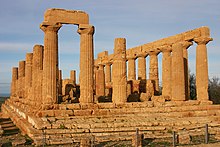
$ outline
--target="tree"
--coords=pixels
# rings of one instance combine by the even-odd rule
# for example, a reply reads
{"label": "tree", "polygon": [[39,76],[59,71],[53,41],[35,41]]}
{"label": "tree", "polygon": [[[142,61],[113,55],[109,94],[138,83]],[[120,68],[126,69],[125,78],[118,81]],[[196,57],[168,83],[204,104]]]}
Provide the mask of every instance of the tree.
{"label": "tree", "polygon": [[191,73],[193,74],[190,73],[190,79],[189,77],[190,87],[190,98],[191,100],[195,100],[197,95],[196,92],[196,79],[195,74]]}
{"label": "tree", "polygon": [[209,79],[209,86],[208,90],[209,94],[209,98],[212,102],[213,101],[214,104],[220,104],[220,79],[218,77],[214,77],[211,79]]}

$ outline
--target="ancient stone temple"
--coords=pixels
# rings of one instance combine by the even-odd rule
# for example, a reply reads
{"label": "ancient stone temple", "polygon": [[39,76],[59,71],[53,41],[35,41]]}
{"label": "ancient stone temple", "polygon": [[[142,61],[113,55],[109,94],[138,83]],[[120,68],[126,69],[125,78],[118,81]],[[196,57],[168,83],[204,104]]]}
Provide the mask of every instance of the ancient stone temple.
{"label": "ancient stone temple", "polygon": [[[89,18],[88,14],[82,11],[67,10],[61,9],[48,9],[45,13],[43,22],[41,23],[40,28],[44,34],[44,45],[33,45],[33,53],[27,53],[25,60],[19,61],[19,67],[12,67],[11,97],[2,106],[2,110],[4,114],[8,115],[22,132],[32,138],[35,144],[42,145],[42,130],[46,131],[45,144],[70,144],[76,142],[85,142],[85,138],[95,137],[95,140],[99,142],[111,140],[126,140],[131,139],[137,127],[143,133],[145,138],[153,137],[161,137],[168,135],[168,130],[179,130],[184,129],[187,131],[192,128],[205,123],[212,123],[213,128],[217,128],[220,117],[220,106],[212,104],[208,96],[208,68],[207,49],[206,45],[211,40],[209,27],[202,27],[131,48],[126,48],[126,38],[116,38],[114,44],[113,54],[108,54],[108,51],[104,51],[98,54],[97,59],[94,59],[94,55],[93,36],[95,32],[95,27],[89,23]],[[70,79],[62,79],[62,72],[59,68],[58,41],[58,30],[65,24],[77,25],[80,38],[80,68],[79,77],[76,77],[76,71],[70,68]],[[193,44],[196,45],[196,76],[197,100],[189,100],[189,93],[190,89],[189,85],[188,66],[188,51]],[[158,55],[162,53],[162,69],[159,69],[159,65]],[[162,71],[162,78],[159,77],[159,71]],[[147,59],[149,59],[149,65],[145,64]],[[79,78],[79,84],[75,81]],[[217,133],[215,129],[212,133]],[[158,84],[161,80],[162,85]]]}

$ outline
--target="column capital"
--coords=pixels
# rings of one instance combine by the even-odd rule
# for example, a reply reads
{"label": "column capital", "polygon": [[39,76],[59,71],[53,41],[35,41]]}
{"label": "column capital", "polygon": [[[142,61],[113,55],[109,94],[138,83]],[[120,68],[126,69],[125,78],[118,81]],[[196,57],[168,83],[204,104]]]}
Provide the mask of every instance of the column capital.
{"label": "column capital", "polygon": [[126,55],[127,60],[135,60],[136,58],[136,56],[132,55]]}
{"label": "column capital", "polygon": [[160,50],[155,50],[157,51],[149,51],[149,55],[151,56],[154,55],[152,56],[157,56],[160,52]]}
{"label": "column capital", "polygon": [[40,29],[45,32],[51,31],[54,32],[58,32],[58,31],[62,26],[62,24],[50,25],[46,25],[42,23],[40,26]]}
{"label": "column capital", "polygon": [[105,65],[110,66],[112,65],[112,62],[106,62]]}
{"label": "column capital", "polygon": [[164,53],[165,52],[171,52],[172,51],[172,47],[169,45],[165,45],[157,48],[159,49],[159,50]]}
{"label": "column capital", "polygon": [[103,69],[105,65],[101,63],[99,63],[98,66],[100,69],[102,67]]}
{"label": "column capital", "polygon": [[93,35],[95,31],[95,30],[94,26],[90,25],[84,25],[86,24],[82,25],[79,25],[78,31],[77,31],[80,35],[84,34],[88,34]]}
{"label": "column capital", "polygon": [[138,59],[140,57],[144,57],[144,58],[149,54],[147,53],[141,53],[137,54]]}
{"label": "column capital", "polygon": [[193,46],[193,42],[189,41],[182,41],[181,43],[184,49],[188,49],[192,44]]}
{"label": "column capital", "polygon": [[209,37],[205,37],[201,36],[203,37],[194,38],[194,41],[199,45],[204,44],[202,45],[206,45],[208,42],[213,40],[213,38]]}

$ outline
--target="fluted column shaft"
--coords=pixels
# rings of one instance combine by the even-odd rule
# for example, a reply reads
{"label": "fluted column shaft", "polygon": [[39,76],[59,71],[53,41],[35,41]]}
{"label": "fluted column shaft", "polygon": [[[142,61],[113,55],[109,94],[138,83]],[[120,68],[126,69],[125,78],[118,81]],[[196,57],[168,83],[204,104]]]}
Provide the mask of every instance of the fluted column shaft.
{"label": "fluted column shaft", "polygon": [[194,41],[198,44],[196,48],[196,86],[197,96],[197,100],[203,101],[207,101],[209,100],[208,93],[208,64],[207,53],[207,49],[206,45],[210,40],[211,42],[212,38],[206,37],[201,37],[199,38],[195,38]]}
{"label": "fluted column shaft", "polygon": [[184,68],[185,84],[185,89],[186,99],[188,100],[190,97],[190,87],[189,78],[189,74],[188,59],[188,50],[187,50],[192,44],[192,42],[184,41],[183,43],[182,41],[183,47],[183,54],[184,64]]}
{"label": "fluted column shaft", "polygon": [[58,95],[62,95],[62,70],[59,70],[58,81]]}
{"label": "fluted column shaft", "polygon": [[74,82],[72,83],[76,84],[76,71],[75,70],[71,70],[70,73],[70,79]]}
{"label": "fluted column shaft", "polygon": [[78,32],[80,35],[80,100],[79,98],[80,103],[92,103],[94,102],[93,95],[93,90],[94,84],[93,86],[94,74],[94,68],[93,70],[94,62],[94,57],[93,40],[94,28],[93,26],[89,26],[85,27],[86,26],[81,27],[79,26]]}
{"label": "fluted column shaft", "polygon": [[128,80],[136,80],[136,69],[135,62],[135,58],[128,58]]}
{"label": "fluted column shaft", "polygon": [[26,56],[25,72],[25,96],[26,98],[30,98],[30,95],[29,95],[31,91],[30,92],[32,85],[32,67],[33,53],[27,53]]}
{"label": "fluted column shaft", "polygon": [[11,95],[12,97],[16,97],[17,95],[17,87],[18,73],[18,68],[17,67],[13,67],[12,70],[12,75],[11,90]]}
{"label": "fluted column shaft", "polygon": [[24,98],[25,83],[25,61],[19,61],[18,76],[18,97],[20,98]]}
{"label": "fluted column shaft", "polygon": [[184,68],[183,51],[183,46],[181,42],[173,44],[172,49],[172,96],[171,100],[176,101],[182,101],[186,100],[185,89],[185,82],[184,77],[185,77],[184,73]]}
{"label": "fluted column shaft", "polygon": [[139,55],[138,58],[138,80],[146,80],[146,62],[145,55]]}
{"label": "fluted column shaft", "polygon": [[117,38],[115,39],[114,48],[113,67],[112,68],[113,75],[112,79],[113,85],[113,92],[112,99],[113,103],[123,103],[127,102],[127,86],[126,69],[126,42],[125,38]]}
{"label": "fluted column shaft", "polygon": [[99,63],[99,67],[97,73],[96,71],[97,75],[96,78],[97,76],[96,83],[96,95],[100,96],[104,96],[105,94],[105,78],[104,69],[104,65],[100,64]]}
{"label": "fluted column shaft", "polygon": [[35,45],[33,49],[33,55],[32,72],[32,89],[33,97],[32,101],[33,100],[39,103],[42,103],[42,87],[43,71],[43,51],[44,47],[41,45]]}
{"label": "fluted column shaft", "polygon": [[110,83],[111,81],[111,65],[112,64],[108,63],[106,64],[105,65],[105,83]]}
{"label": "fluted column shaft", "polygon": [[171,97],[171,58],[172,60],[171,55],[171,51],[167,49],[165,49],[163,50],[162,65],[162,88],[163,86],[162,90],[162,94],[163,96],[167,96]]}
{"label": "fluted column shaft", "polygon": [[41,28],[44,32],[45,33],[44,40],[44,49],[43,68],[43,103],[46,104],[54,104],[58,102],[58,59],[58,30],[60,29],[61,25],[55,25],[51,26],[41,26]]}
{"label": "fluted column shaft", "polygon": [[158,94],[159,92],[159,84],[158,69],[158,58],[157,56],[158,52],[152,52],[148,55],[150,55],[150,60],[149,75],[149,79],[152,80],[153,84],[155,89],[154,90],[155,92],[153,93]]}
{"label": "fluted column shaft", "polygon": [[111,63],[106,63],[105,66],[105,94],[106,96],[110,95],[110,91],[111,79]]}

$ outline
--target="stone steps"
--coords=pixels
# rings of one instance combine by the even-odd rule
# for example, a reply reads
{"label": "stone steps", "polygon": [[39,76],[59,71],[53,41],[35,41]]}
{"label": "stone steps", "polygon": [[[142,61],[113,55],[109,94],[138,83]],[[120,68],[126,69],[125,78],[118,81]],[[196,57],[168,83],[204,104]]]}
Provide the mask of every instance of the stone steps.
{"label": "stone steps", "polygon": [[[15,103],[10,103],[10,105],[3,105],[3,110],[9,112],[12,119],[21,130],[27,134],[37,143],[42,143],[42,138],[43,134],[41,129],[45,127],[46,139],[50,144],[57,144],[75,142],[79,142],[81,137],[90,136],[95,136],[95,140],[100,142],[112,140],[116,141],[121,140],[129,140],[135,133],[136,128],[139,128],[141,134],[142,132],[145,138],[157,138],[172,137],[172,131],[175,131],[179,133],[187,133],[191,135],[200,135],[204,133],[204,125],[209,123],[210,133],[215,134],[218,132],[220,124],[220,105],[192,105],[184,106],[148,107],[144,108],[144,104],[140,104],[139,107],[134,104],[129,104],[124,107],[119,108],[110,104],[104,105],[99,105],[99,109],[88,110],[92,112],[87,114],[86,106],[72,105],[71,106],[78,109],[70,110],[66,110],[62,109],[62,113],[71,111],[75,114],[82,112],[86,112],[79,115],[75,116],[64,115],[58,116],[52,115],[38,118],[30,113],[23,113],[25,109],[21,108],[17,109],[18,105],[12,105]],[[54,115],[58,110],[50,110],[48,114],[52,112]],[[109,113],[103,113],[100,111],[107,112]],[[106,105],[110,105],[109,109]],[[134,105],[134,109],[130,107]]]}
{"label": "stone steps", "polygon": [[13,122],[9,119],[0,118],[0,123],[2,131],[3,129],[3,134],[1,135],[7,136],[5,135],[10,135],[17,134],[21,131],[18,130],[20,129],[16,127]]}

